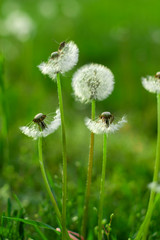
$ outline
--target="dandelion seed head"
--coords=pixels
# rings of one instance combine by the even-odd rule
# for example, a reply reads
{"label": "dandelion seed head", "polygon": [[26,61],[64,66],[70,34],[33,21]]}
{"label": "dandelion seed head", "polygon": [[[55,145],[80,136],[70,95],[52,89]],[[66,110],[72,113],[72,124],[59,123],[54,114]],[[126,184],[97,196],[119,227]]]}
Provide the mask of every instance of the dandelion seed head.
{"label": "dandelion seed head", "polygon": [[70,70],[77,64],[78,60],[79,50],[76,44],[72,41],[68,42],[69,43],[63,42],[61,43],[57,52],[53,52],[47,62],[43,62],[38,66],[40,70],[44,75],[48,75],[50,78],[54,80],[56,78],[56,74],[59,73],[63,74],[68,71]]}
{"label": "dandelion seed head", "polygon": [[80,68],[74,75],[72,81],[72,85],[74,92],[75,96],[77,97],[79,101],[88,103],[94,99],[97,100],[103,100],[109,96],[113,90],[114,86],[114,77],[111,71],[106,67],[102,65],[98,64],[87,64]]}
{"label": "dandelion seed head", "polygon": [[31,38],[35,30],[35,24],[32,18],[26,13],[22,11],[18,10],[14,10],[1,22],[0,30],[0,35],[12,35],[16,37],[19,40],[23,42],[24,42]]}
{"label": "dandelion seed head", "polygon": [[142,80],[142,84],[144,88],[148,91],[152,93],[160,93],[160,72],[157,72],[155,76],[147,76],[145,79],[143,76]]}
{"label": "dandelion seed head", "polygon": [[96,134],[104,134],[113,133],[121,128],[127,121],[125,116],[123,116],[118,122],[114,124],[112,121],[109,125],[101,118],[100,118],[94,121],[88,118],[85,119],[85,124],[90,131]]}
{"label": "dandelion seed head", "polygon": [[33,121],[26,126],[20,127],[21,132],[28,136],[28,137],[32,137],[35,141],[38,137],[45,137],[57,130],[58,128],[61,124],[60,110],[59,109],[56,111],[56,115],[54,116],[51,114],[45,115],[42,113],[37,114],[33,119]]}

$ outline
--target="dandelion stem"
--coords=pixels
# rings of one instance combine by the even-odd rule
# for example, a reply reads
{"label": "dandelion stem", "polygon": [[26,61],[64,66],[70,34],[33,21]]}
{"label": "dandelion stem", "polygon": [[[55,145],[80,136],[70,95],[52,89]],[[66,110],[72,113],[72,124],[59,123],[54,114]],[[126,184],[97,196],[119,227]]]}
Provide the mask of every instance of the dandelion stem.
{"label": "dandelion stem", "polygon": [[[2,110],[1,116],[2,122],[2,132],[1,130],[2,138],[2,142],[0,151],[0,155],[3,156],[3,161],[6,163],[4,164],[8,164],[9,156],[9,148],[8,137],[7,120],[7,111],[6,94],[5,88],[4,75],[4,59],[2,55],[0,55],[0,87]],[[3,164],[2,160],[0,164]]]}
{"label": "dandelion stem", "polygon": [[[39,137],[38,140],[38,145],[39,159],[40,167],[42,175],[45,185],[47,191],[49,195],[54,208],[57,216],[57,218],[61,229],[62,227],[62,219],[61,214],[60,212],[56,201],[51,190],[47,177],[44,166],[42,152],[42,137]],[[67,239],[68,240],[70,240],[70,238],[66,228],[65,229],[65,235]]]}
{"label": "dandelion stem", "polygon": [[39,159],[40,167],[42,175],[45,185],[47,191],[49,195],[54,208],[58,219],[61,224],[61,214],[58,207],[55,199],[53,195],[50,187],[49,184],[46,174],[43,161],[42,150],[42,137],[39,137],[38,140],[38,145]]}
{"label": "dandelion stem", "polygon": [[[150,198],[149,200],[147,212],[144,220],[141,226],[135,239],[136,240],[141,240],[139,239],[146,240],[147,238],[148,230],[154,206],[154,204],[156,193],[155,191],[151,189]],[[156,157],[154,169],[153,182],[157,182],[158,181],[158,177],[160,162],[160,94],[157,94],[157,140]]]}
{"label": "dandelion stem", "polygon": [[[88,212],[90,197],[91,183],[92,179],[92,175],[93,159],[94,143],[94,133],[91,132],[90,143],[90,150],[89,155],[88,170],[87,177],[86,192],[85,197],[84,210],[82,222],[82,235],[84,238],[84,240],[86,239],[86,229],[88,221]],[[92,120],[96,119],[95,118],[95,100],[92,100]]]}
{"label": "dandelion stem", "polygon": [[61,122],[62,140],[62,146],[63,164],[63,168],[62,185],[62,240],[65,240],[65,236],[66,222],[66,207],[67,189],[67,159],[66,142],[65,128],[64,119],[63,104],[62,95],[61,86],[60,75],[61,74],[57,73],[57,88],[58,92],[59,104],[61,116]]}
{"label": "dandelion stem", "polygon": [[103,153],[102,170],[101,181],[100,194],[99,207],[98,224],[98,240],[102,240],[102,226],[103,210],[104,195],[104,191],[105,177],[106,162],[107,158],[107,136],[105,133],[103,136]]}

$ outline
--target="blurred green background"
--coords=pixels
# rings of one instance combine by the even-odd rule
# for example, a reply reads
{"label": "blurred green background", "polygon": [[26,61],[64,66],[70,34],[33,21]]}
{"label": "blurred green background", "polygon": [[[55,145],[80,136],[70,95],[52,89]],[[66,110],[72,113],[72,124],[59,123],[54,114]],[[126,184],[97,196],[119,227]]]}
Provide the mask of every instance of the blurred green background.
{"label": "blurred green background", "polygon": [[[42,61],[46,61],[51,52],[57,50],[59,42],[72,40],[79,46],[79,61],[76,67],[62,77],[62,84],[67,135],[68,155],[68,224],[69,229],[79,232],[81,223],[89,148],[89,133],[84,124],[84,118],[90,115],[90,105],[85,105],[75,101],[71,83],[72,75],[78,67],[91,62],[103,64],[111,69],[115,77],[115,90],[105,101],[97,102],[96,109],[97,116],[104,111],[111,111],[117,119],[126,113],[128,121],[125,127],[113,135],[109,135],[108,146],[108,157],[104,213],[104,217],[109,221],[110,213],[115,213],[112,225],[112,239],[124,240],[134,236],[144,216],[149,196],[148,183],[152,181],[156,142],[156,96],[147,92],[141,85],[141,76],[153,75],[160,70],[160,16],[159,12],[160,4],[158,0],[110,1],[102,0],[59,0],[55,1],[47,0],[22,1],[0,0],[0,51],[5,60],[4,73],[6,103],[3,105],[3,91],[1,82],[0,103],[0,129],[2,134],[4,105],[7,114],[9,147],[9,159],[4,152],[4,135],[0,136],[1,145],[0,166],[0,211],[6,211],[8,198],[11,198],[14,210],[18,207],[13,195],[17,195],[26,210],[26,215],[31,219],[40,220],[56,227],[56,223],[50,202],[44,188],[39,168],[37,156],[37,143],[21,134],[19,127],[25,125],[33,119],[34,115],[40,112],[47,113],[57,110],[58,104],[56,84],[47,77],[42,75],[37,67]],[[62,168],[61,145],[60,129],[45,139],[43,148],[46,167],[53,181],[54,188],[59,205],[61,205],[61,176]],[[90,220],[88,227],[89,239],[96,239],[94,229],[97,224],[97,215],[102,155],[102,137],[97,135],[95,143],[95,154],[93,170],[92,198]],[[150,239],[160,239],[160,230],[157,222],[160,216],[160,210],[158,206],[154,214],[150,229]],[[26,238],[40,239],[32,227],[25,226]],[[45,233],[48,239],[53,239],[52,233],[46,230]]]}

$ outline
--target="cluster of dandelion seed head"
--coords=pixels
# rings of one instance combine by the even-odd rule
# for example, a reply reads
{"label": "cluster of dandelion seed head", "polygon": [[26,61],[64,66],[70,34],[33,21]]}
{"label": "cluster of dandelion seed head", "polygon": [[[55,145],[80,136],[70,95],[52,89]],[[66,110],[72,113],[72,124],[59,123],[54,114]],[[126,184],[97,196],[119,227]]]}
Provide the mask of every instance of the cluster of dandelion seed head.
{"label": "cluster of dandelion seed head", "polygon": [[63,48],[57,52],[57,57],[53,58],[53,59],[50,57],[47,62],[43,62],[38,66],[40,70],[44,75],[48,75],[50,78],[54,80],[56,77],[57,73],[59,73],[63,74],[68,71],[72,69],[77,63],[78,62],[79,50],[76,44],[72,41],[71,41],[67,43],[66,42]]}
{"label": "cluster of dandelion seed head", "polygon": [[74,92],[75,95],[78,100],[82,102],[89,102],[93,100],[103,100],[109,96],[113,90],[114,86],[114,76],[112,72],[106,67],[102,65],[98,64],[87,64],[80,68],[74,75],[72,81],[72,85]]}
{"label": "cluster of dandelion seed head", "polygon": [[26,126],[20,127],[20,131],[21,130],[23,134],[28,135],[26,136],[31,137],[35,140],[40,137],[45,137],[57,130],[58,128],[61,124],[60,110],[58,109],[56,110],[56,114],[54,117],[53,114],[51,114],[46,115],[46,118],[43,120],[46,127],[42,130],[37,123],[33,122],[33,121]]}
{"label": "cluster of dandelion seed head", "polygon": [[124,116],[115,124],[112,122],[108,127],[106,123],[106,122],[99,118],[98,120],[92,120],[88,118],[85,119],[85,124],[90,131],[96,134],[105,134],[112,133],[120,129],[127,121],[125,116]]}
{"label": "cluster of dandelion seed head", "polygon": [[160,93],[160,79],[157,77],[151,76],[147,76],[145,79],[143,76],[142,80],[142,84],[144,88],[148,91],[152,93]]}

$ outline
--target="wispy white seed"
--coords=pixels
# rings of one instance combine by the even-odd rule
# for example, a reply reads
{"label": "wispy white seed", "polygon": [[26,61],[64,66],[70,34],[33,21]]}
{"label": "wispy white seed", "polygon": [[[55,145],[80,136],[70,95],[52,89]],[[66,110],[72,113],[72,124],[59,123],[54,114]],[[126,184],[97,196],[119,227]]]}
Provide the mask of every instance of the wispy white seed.
{"label": "wispy white seed", "polygon": [[152,93],[160,93],[160,80],[158,76],[159,75],[154,75],[156,76],[147,76],[145,79],[143,76],[142,80],[142,84],[144,88],[148,91]]}
{"label": "wispy white seed", "polygon": [[104,134],[113,133],[121,128],[127,121],[125,116],[123,116],[118,122],[114,124],[113,122],[108,126],[104,120],[99,118],[100,119],[98,119],[94,121],[88,118],[85,119],[85,124],[90,131],[96,134]]}
{"label": "wispy white seed", "polygon": [[[43,115],[42,113],[37,114],[34,118],[33,121],[26,126],[20,127],[21,132],[28,136],[28,137],[32,137],[35,141],[38,137],[45,137],[57,130],[58,128],[61,124],[60,110],[58,109],[55,116],[52,115],[54,114]],[[42,117],[43,117],[43,118],[41,122],[40,118]],[[43,125],[42,123],[43,121]]]}
{"label": "wispy white seed", "polygon": [[[57,52],[53,52],[47,62],[43,62],[38,66],[41,72],[45,75],[48,75],[53,81],[56,77],[57,73],[59,73],[63,74],[66,72],[67,72],[73,68],[77,63],[78,62],[79,50],[76,44],[72,41],[69,42],[64,44],[63,49],[59,48]],[[53,56],[54,53],[54,58]]]}

